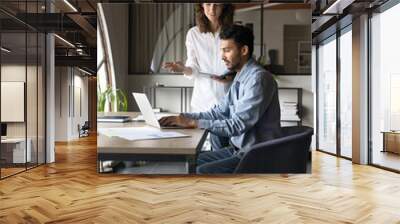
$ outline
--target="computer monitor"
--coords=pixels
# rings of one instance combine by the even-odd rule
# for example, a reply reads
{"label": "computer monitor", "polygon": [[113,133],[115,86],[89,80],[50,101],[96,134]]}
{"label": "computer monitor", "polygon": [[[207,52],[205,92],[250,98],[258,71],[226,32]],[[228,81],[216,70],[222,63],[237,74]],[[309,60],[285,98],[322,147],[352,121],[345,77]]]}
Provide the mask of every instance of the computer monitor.
{"label": "computer monitor", "polygon": [[7,136],[7,124],[5,123],[1,123],[1,134],[2,138],[3,136]]}

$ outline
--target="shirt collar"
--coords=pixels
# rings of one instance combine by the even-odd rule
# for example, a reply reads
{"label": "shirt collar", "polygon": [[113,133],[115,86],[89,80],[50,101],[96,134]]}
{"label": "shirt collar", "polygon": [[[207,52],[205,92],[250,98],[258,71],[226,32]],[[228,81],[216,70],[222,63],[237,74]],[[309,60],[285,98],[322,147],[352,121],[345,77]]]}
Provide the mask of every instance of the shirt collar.
{"label": "shirt collar", "polygon": [[236,82],[240,82],[244,80],[245,76],[244,74],[247,72],[249,66],[255,63],[255,60],[251,57],[244,65],[241,70],[236,76],[235,79]]}

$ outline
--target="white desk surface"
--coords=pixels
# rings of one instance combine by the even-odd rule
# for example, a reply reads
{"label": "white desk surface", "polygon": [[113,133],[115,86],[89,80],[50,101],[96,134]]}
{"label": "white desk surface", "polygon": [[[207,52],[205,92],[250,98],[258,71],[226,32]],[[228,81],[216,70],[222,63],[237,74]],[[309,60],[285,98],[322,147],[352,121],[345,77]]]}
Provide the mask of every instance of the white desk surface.
{"label": "white desk surface", "polygon": [[[163,129],[162,131],[170,132],[171,131],[179,132],[190,136],[191,137],[163,139],[139,140],[131,141],[116,137],[109,137],[98,133],[97,142],[97,149],[98,153],[106,153],[141,154],[160,154],[183,155],[195,155],[197,150],[201,145],[205,137],[206,131],[201,129]],[[97,126],[98,128],[121,127],[142,127],[147,125],[143,122],[109,123],[104,123],[98,122]],[[127,115],[133,118],[141,114],[137,112],[116,112],[112,113],[98,113],[97,116],[106,116]]]}
{"label": "white desk surface", "polygon": [[[25,138],[16,138],[8,137],[4,139],[2,137],[1,142],[2,143],[17,143],[24,142],[25,140]],[[30,141],[29,137],[27,140],[28,141]]]}

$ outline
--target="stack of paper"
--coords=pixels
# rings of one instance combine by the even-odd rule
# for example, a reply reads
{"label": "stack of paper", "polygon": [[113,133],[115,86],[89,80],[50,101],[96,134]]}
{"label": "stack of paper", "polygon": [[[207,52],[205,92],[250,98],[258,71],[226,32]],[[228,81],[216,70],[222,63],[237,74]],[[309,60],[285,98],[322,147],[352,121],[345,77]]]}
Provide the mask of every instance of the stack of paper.
{"label": "stack of paper", "polygon": [[97,121],[100,122],[116,122],[121,123],[130,121],[130,116],[101,116],[97,118]]}
{"label": "stack of paper", "polygon": [[300,119],[298,115],[298,106],[297,102],[291,102],[285,101],[287,102],[283,102],[281,106],[281,120],[288,121],[300,121]]}
{"label": "stack of paper", "polygon": [[106,136],[111,137],[119,137],[130,141],[137,140],[155,139],[172,138],[185,137],[189,137],[189,135],[182,134],[178,132],[168,131],[163,131],[159,129],[150,127],[126,127],[124,128],[99,128],[99,133]]}

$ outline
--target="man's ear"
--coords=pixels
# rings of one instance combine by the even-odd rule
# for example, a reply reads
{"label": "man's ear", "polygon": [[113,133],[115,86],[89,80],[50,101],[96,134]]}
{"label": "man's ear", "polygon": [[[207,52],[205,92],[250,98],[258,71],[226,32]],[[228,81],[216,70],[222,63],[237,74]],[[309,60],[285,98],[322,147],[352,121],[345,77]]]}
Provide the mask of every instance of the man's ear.
{"label": "man's ear", "polygon": [[244,56],[248,55],[249,53],[249,47],[247,45],[243,45],[245,46],[242,46],[241,51],[241,55]]}

